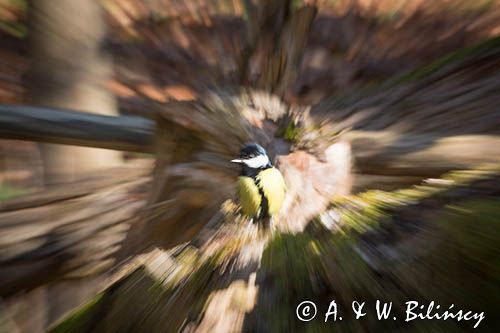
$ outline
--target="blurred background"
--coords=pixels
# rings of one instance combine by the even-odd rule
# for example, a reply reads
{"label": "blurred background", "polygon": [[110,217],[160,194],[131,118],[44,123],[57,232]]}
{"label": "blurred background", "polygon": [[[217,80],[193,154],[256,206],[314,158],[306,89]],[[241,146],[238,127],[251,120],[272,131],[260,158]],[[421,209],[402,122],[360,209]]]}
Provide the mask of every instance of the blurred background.
{"label": "blurred background", "polygon": [[[0,332],[319,332],[335,330],[346,332],[399,331],[468,332],[475,322],[447,320],[377,321],[374,310],[375,300],[392,301],[402,319],[405,301],[436,302],[443,307],[486,312],[479,331],[499,331],[500,246],[500,2],[495,0],[191,0],[92,0],[0,0]],[[236,156],[243,143],[252,141],[263,144],[284,176],[289,191],[274,231],[252,226],[239,214],[235,184],[239,169],[227,162]],[[353,300],[366,301],[372,312],[359,321],[348,315],[342,322],[323,323],[331,299],[348,312]],[[305,299],[315,301],[320,315],[314,321],[302,322],[296,318],[296,306]]]}

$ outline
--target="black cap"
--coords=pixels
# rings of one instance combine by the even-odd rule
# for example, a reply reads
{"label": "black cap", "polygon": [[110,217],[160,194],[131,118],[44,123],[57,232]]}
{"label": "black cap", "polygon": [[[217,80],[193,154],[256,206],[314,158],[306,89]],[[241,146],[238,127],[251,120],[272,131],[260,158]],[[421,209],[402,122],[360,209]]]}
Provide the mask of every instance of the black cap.
{"label": "black cap", "polygon": [[241,148],[239,157],[243,159],[246,159],[261,155],[267,155],[266,151],[263,147],[256,143],[248,143],[250,144],[246,144]]}

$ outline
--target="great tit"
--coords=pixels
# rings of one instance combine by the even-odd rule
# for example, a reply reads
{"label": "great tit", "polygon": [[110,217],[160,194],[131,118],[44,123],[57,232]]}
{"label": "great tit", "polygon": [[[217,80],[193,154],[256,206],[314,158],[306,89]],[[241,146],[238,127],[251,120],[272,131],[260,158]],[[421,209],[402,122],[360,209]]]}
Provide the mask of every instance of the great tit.
{"label": "great tit", "polygon": [[241,174],[238,178],[238,188],[240,204],[243,214],[247,216],[253,220],[254,218],[258,220],[273,216],[279,213],[285,197],[286,186],[280,171],[273,166],[264,148],[256,143],[251,143],[243,146],[240,152],[239,158],[230,161],[241,165]]}

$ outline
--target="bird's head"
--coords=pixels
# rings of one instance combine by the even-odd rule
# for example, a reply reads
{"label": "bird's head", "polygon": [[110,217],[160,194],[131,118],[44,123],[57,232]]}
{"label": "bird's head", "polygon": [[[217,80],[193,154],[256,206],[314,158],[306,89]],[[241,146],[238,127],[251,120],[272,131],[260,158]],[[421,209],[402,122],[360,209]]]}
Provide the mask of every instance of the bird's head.
{"label": "bird's head", "polygon": [[258,144],[254,143],[250,143],[243,146],[240,151],[239,158],[231,160],[232,163],[236,163],[241,164],[244,168],[257,169],[264,169],[272,166],[269,158],[264,148]]}

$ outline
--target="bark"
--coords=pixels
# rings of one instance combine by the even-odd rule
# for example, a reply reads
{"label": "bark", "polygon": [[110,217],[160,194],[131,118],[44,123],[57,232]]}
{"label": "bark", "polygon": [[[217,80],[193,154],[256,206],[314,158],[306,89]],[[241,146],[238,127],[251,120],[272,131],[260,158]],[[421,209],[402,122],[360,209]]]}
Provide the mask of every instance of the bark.
{"label": "bark", "polygon": [[281,0],[277,1],[245,1],[246,11],[248,15],[248,43],[242,53],[242,60],[240,65],[241,79],[244,83],[250,83],[258,88],[283,96],[296,80],[312,22],[317,12],[317,7],[307,5],[296,9],[290,0]]}

